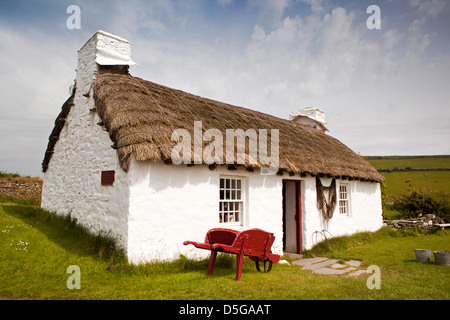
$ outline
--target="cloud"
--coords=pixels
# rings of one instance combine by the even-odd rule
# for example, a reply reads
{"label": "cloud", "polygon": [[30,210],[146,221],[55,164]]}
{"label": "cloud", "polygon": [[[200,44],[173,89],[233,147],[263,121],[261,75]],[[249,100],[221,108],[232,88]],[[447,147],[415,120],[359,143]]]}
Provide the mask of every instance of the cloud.
{"label": "cloud", "polygon": [[[44,153],[53,122],[68,94],[69,85],[74,82],[76,63],[76,52],[72,52],[65,42],[49,34],[38,31],[33,28],[12,28],[0,23],[0,32],[3,36],[0,45],[0,55],[2,63],[2,70],[0,70],[0,103],[1,107],[0,128],[0,148],[2,152],[0,156],[1,169],[6,169],[35,175],[39,173],[40,159]],[[25,167],[27,171],[23,172]]]}
{"label": "cloud", "polygon": [[444,0],[411,0],[410,3],[411,7],[417,8],[417,12],[420,16],[425,17],[429,17],[434,18],[441,14],[448,5],[448,1]]}
{"label": "cloud", "polygon": [[[418,153],[425,152],[449,153],[445,137],[449,136],[449,90],[450,58],[445,28],[429,28],[445,23],[445,15],[450,9],[440,1],[412,1],[396,16],[389,12],[390,1],[382,4],[382,30],[367,30],[365,6],[329,7],[330,3],[317,0],[288,1],[250,0],[245,4],[225,1],[213,3],[218,11],[200,10],[201,2],[151,1],[115,2],[78,0],[82,18],[82,30],[72,32],[65,29],[65,7],[56,16],[50,15],[51,24],[22,23],[0,22],[2,68],[0,72],[0,129],[1,139],[0,169],[38,174],[49,134],[75,76],[78,49],[99,29],[122,36],[133,43],[133,58],[140,66],[131,67],[132,75],[206,97],[258,110],[284,118],[297,109],[307,106],[316,106],[325,110],[331,134],[358,152],[369,154]],[[48,29],[56,21],[61,21],[56,30]],[[305,10],[305,2],[312,10]]]}
{"label": "cloud", "polygon": [[268,20],[269,22],[273,24],[277,23],[281,19],[286,8],[291,4],[291,0],[247,0],[251,8],[255,8],[259,11],[260,19],[264,20]]}

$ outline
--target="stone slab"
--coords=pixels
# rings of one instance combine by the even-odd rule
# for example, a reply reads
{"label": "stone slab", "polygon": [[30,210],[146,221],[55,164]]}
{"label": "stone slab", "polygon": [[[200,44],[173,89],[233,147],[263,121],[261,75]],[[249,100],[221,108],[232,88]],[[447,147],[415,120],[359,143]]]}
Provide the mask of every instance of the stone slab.
{"label": "stone slab", "polygon": [[346,261],[345,263],[350,266],[355,267],[359,267],[361,265],[361,261],[355,260],[348,260],[350,261]]}
{"label": "stone slab", "polygon": [[367,274],[367,270],[361,269],[363,270],[358,270],[347,275],[347,277],[356,277],[362,274]]}
{"label": "stone slab", "polygon": [[331,260],[327,260],[317,263],[316,263],[309,265],[303,267],[302,270],[315,270],[324,267],[334,264],[339,260],[336,259],[329,259]]}
{"label": "stone slab", "polygon": [[300,259],[304,256],[301,254],[286,252],[284,252],[284,255],[288,256],[289,258],[295,260]]}
{"label": "stone slab", "polygon": [[328,260],[328,258],[322,257],[316,257],[312,258],[308,258],[297,260],[292,262],[293,265],[302,266],[307,266],[320,262],[327,260]]}
{"label": "stone slab", "polygon": [[336,263],[336,264],[331,265],[331,268],[335,269],[339,269],[346,268],[349,266],[345,264]]}
{"label": "stone slab", "polygon": [[319,274],[334,275],[338,275],[346,273],[352,271],[356,269],[355,267],[349,267],[345,269],[337,269],[325,268],[321,268],[313,270],[313,273]]}

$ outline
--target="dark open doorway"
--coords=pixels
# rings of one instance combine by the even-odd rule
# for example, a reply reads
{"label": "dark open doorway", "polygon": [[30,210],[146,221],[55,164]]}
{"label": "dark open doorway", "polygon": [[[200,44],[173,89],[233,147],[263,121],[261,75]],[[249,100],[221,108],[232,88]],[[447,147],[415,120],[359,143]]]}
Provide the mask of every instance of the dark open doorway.
{"label": "dark open doorway", "polygon": [[301,181],[297,180],[283,180],[282,193],[283,191],[283,250],[287,252],[300,253],[302,252],[302,230],[301,197]]}

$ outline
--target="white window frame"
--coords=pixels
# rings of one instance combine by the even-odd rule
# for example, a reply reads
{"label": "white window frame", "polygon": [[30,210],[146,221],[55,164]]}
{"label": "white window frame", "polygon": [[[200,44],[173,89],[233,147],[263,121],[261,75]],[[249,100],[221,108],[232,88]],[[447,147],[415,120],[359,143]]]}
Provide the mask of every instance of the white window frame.
{"label": "white window frame", "polygon": [[[351,217],[351,211],[350,209],[351,205],[350,188],[350,184],[345,183],[341,183],[338,190],[339,194],[338,207],[339,212],[339,216],[342,216]],[[345,188],[345,190],[342,189]]]}
{"label": "white window frame", "polygon": [[[219,206],[218,211],[219,215],[218,224],[222,226],[243,226],[245,213],[246,193],[245,177],[235,176],[224,176],[219,176]],[[236,216],[237,215],[238,219],[236,222]],[[237,187],[240,183],[240,188]]]}

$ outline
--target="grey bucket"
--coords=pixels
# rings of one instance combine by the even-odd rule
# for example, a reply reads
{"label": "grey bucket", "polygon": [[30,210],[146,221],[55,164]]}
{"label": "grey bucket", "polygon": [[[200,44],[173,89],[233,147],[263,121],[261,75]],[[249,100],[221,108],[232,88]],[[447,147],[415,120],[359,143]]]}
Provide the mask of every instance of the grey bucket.
{"label": "grey bucket", "polygon": [[434,256],[436,264],[438,265],[445,266],[450,266],[450,252],[446,251],[433,251]]}
{"label": "grey bucket", "polygon": [[420,262],[429,263],[431,262],[431,250],[427,249],[414,249],[415,254],[416,256],[416,260]]}

